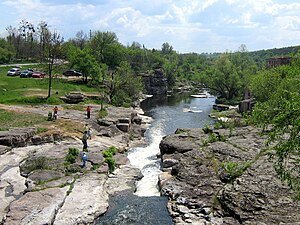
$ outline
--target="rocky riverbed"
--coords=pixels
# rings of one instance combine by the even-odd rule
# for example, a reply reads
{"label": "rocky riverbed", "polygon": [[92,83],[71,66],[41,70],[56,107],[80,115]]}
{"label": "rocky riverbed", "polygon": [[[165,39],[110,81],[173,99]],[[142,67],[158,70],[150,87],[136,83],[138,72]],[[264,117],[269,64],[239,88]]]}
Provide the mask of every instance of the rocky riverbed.
{"label": "rocky riverbed", "polygon": [[[125,209],[112,208],[98,224],[108,224],[113,215],[115,221],[122,221],[124,225],[132,218],[123,214],[132,211],[124,202],[124,193],[128,196],[126,200],[142,207],[141,215],[145,213],[145,201],[132,195],[135,190],[135,184],[142,176],[139,170],[131,166],[125,154],[129,147],[143,143],[143,134],[151,119],[134,110],[108,107],[108,116],[103,119],[97,119],[99,106],[94,105],[91,118],[86,120],[84,111],[60,108],[58,120],[52,121],[48,131],[39,133],[36,127],[28,128],[18,128],[0,132],[0,224],[6,225],[23,224],[93,224],[97,218],[107,212],[111,199],[116,204],[125,204]],[[272,162],[267,155],[268,150],[265,146],[265,137],[261,135],[260,130],[249,125],[232,129],[178,129],[175,134],[165,136],[160,145],[163,171],[159,178],[160,194],[166,196],[168,201],[168,210],[176,225],[185,225],[258,224],[262,225],[277,224],[300,224],[300,203],[294,200],[292,191],[277,178]],[[79,155],[73,164],[65,163],[69,148],[82,149],[81,137],[86,123],[93,129],[92,139],[87,141],[89,145],[88,152],[89,160],[86,167],[82,168]],[[2,109],[20,112],[29,112],[43,115],[46,119],[51,106],[28,107],[0,105]],[[109,173],[109,168],[101,152],[114,145],[119,150],[114,157],[117,167],[113,173]],[[158,199],[157,204],[164,204],[165,199]],[[171,224],[167,217],[165,224]],[[155,219],[160,213],[151,216]],[[116,211],[119,215],[115,218]],[[133,218],[138,218],[137,213]],[[158,208],[153,204],[154,209]]]}
{"label": "rocky riverbed", "polygon": [[[149,118],[139,115],[136,110],[111,107],[107,108],[108,116],[103,119],[97,119],[99,107],[95,105],[90,119],[86,119],[84,111],[60,108],[57,121],[53,121],[47,132],[38,133],[36,127],[28,128],[13,128],[8,131],[0,131],[0,138],[0,224],[12,225],[16,224],[54,224],[58,225],[73,224],[92,224],[97,218],[105,213],[109,205],[109,196],[122,191],[134,192],[136,180],[140,179],[142,175],[139,170],[130,165],[124,152],[132,145],[143,143],[143,134],[149,123]],[[89,159],[85,167],[81,167],[80,155],[82,151],[81,137],[86,123],[92,128],[92,139],[88,141],[88,155]],[[0,108],[11,111],[34,113],[44,115],[46,119],[51,106],[30,107],[1,105]],[[109,167],[101,153],[112,145],[119,150],[113,157],[116,163],[116,169],[113,173],[109,173]],[[74,163],[67,163],[66,158],[70,148],[77,148],[81,152],[76,158]],[[63,125],[65,121],[71,122],[79,130],[70,132]]]}
{"label": "rocky riverbed", "polygon": [[176,224],[182,225],[186,224],[201,225],[211,224],[215,225],[226,224],[257,224],[261,225],[290,224],[300,224],[300,202],[294,200],[292,191],[277,178],[272,162],[266,154],[265,139],[259,129],[249,126],[232,129],[178,129],[175,134],[169,135],[164,138],[160,145],[164,172],[160,176],[161,193],[169,198],[168,209]]}

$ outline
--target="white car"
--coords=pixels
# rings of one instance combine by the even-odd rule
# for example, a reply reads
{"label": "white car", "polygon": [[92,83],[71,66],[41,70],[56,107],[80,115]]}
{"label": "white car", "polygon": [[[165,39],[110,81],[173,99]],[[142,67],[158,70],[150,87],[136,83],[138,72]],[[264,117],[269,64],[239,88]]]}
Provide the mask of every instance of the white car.
{"label": "white car", "polygon": [[22,71],[18,68],[14,68],[10,69],[7,73],[7,76],[19,76],[21,72]]}

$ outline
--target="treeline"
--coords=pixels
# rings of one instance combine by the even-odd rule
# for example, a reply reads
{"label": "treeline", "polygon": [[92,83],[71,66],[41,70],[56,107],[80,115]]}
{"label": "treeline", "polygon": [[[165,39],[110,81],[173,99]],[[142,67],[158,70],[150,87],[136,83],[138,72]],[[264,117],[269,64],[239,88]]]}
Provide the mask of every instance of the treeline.
{"label": "treeline", "polygon": [[252,76],[265,67],[265,61],[269,56],[294,54],[298,51],[298,47],[248,52],[246,45],[241,45],[235,52],[215,53],[195,53],[183,54],[177,53],[169,43],[163,43],[161,49],[148,49],[142,44],[135,42],[125,46],[120,43],[115,33],[111,32],[94,31],[87,34],[81,31],[77,33],[75,37],[66,41],[57,32],[51,32],[46,22],[34,25],[26,21],[21,21],[19,28],[7,27],[8,37],[0,39],[0,63],[23,62],[38,62],[46,64],[49,76],[49,97],[51,93],[51,80],[53,76],[62,72],[58,62],[63,63],[68,61],[68,67],[82,72],[84,81],[88,84],[97,86],[105,95],[110,103],[121,105],[134,101],[143,89],[143,85],[140,79],[140,74],[151,74],[154,69],[162,69],[168,81],[169,89],[179,82],[197,82],[210,89],[220,100],[231,101],[237,101],[242,100],[245,90],[249,89],[249,83]]}

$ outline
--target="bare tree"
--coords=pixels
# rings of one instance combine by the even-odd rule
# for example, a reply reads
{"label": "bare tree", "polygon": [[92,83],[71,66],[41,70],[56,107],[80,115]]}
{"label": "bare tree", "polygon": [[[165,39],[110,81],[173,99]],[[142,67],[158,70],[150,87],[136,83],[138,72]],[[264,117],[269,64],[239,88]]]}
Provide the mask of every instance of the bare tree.
{"label": "bare tree", "polygon": [[48,94],[47,98],[51,97],[52,79],[53,66],[57,63],[59,63],[57,61],[60,57],[62,51],[61,46],[64,41],[64,39],[55,31],[54,33],[49,35],[49,37],[46,41],[46,61],[48,65],[49,84],[48,89]]}

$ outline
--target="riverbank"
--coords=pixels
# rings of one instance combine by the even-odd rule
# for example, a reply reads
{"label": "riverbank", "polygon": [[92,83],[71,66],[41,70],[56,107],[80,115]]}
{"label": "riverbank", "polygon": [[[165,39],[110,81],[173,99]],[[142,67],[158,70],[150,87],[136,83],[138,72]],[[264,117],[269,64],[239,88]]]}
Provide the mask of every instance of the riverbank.
{"label": "riverbank", "polygon": [[[0,212],[1,224],[92,224],[97,218],[105,213],[109,205],[109,196],[122,191],[134,192],[136,181],[142,177],[139,170],[131,166],[124,153],[129,147],[143,143],[143,134],[149,123],[149,118],[144,117],[135,110],[111,107],[107,108],[108,116],[98,121],[97,113],[99,106],[93,105],[91,119],[86,119],[85,112],[76,110],[59,107],[58,119],[52,122],[47,131],[40,133],[35,129],[20,129],[16,136],[15,130],[8,132],[0,132],[1,151],[0,160],[0,173],[1,177],[0,186],[0,199],[1,203]],[[26,112],[40,114],[46,118],[53,107],[47,105],[34,107],[26,106],[15,106],[1,105],[0,108],[14,112]],[[88,141],[88,155],[89,159],[86,167],[82,168],[80,158],[82,146],[81,139],[82,133],[86,124],[93,128],[92,139]],[[116,169],[113,173],[109,173],[109,164],[106,163],[102,153],[111,146],[117,147],[118,151],[113,157],[116,164]],[[67,159],[70,148],[81,150],[79,155],[75,159],[75,163],[69,163]],[[69,125],[79,127],[76,129],[66,129],[63,125],[67,121]]]}
{"label": "riverbank", "polygon": [[289,187],[281,182],[277,177],[272,160],[268,156],[268,150],[265,145],[266,139],[257,128],[249,126],[243,126],[230,129],[183,129],[179,129],[173,134],[167,136],[162,140],[160,147],[164,172],[160,176],[161,195],[169,197],[168,209],[176,224],[181,225],[191,224],[196,225],[210,224],[214,225],[227,224],[233,225],[238,224],[266,224],[270,225],[285,224],[300,224],[299,212],[300,208],[300,202],[294,199],[293,193]]}

